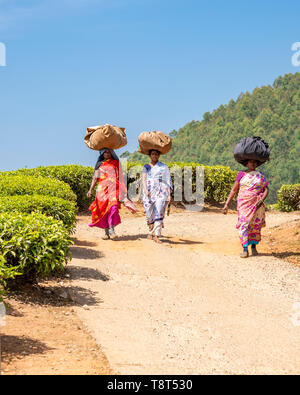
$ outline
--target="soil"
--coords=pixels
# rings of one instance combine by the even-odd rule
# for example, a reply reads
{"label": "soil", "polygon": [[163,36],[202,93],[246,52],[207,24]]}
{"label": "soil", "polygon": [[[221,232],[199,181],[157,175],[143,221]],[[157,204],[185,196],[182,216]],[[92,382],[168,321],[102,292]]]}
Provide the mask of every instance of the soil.
{"label": "soil", "polygon": [[284,259],[296,266],[300,267],[300,221],[297,220],[292,223],[284,224],[280,226],[275,227],[271,229],[267,229],[265,233],[268,240],[268,244],[267,245],[271,253],[275,256],[279,258]]}
{"label": "soil", "polygon": [[87,375],[114,374],[108,362],[101,349],[96,343],[74,311],[73,304],[70,300],[66,300],[64,294],[66,290],[65,286],[67,279],[60,278],[55,280],[45,281],[34,287],[26,287],[11,295],[6,301],[7,313],[5,329],[0,327],[2,352],[2,375]]}
{"label": "soil", "polygon": [[103,241],[101,230],[88,227],[89,217],[85,215],[78,216],[78,224],[72,249],[73,259],[63,277],[41,282],[33,288],[23,289],[6,299],[9,306],[6,327],[2,329],[2,372],[7,375],[26,374],[212,374],[300,374],[299,328],[291,323],[292,305],[300,301],[300,245],[299,241],[300,213],[267,213],[268,227],[263,230],[263,241],[259,247],[260,256],[243,260],[239,258],[240,246],[235,229],[236,214],[232,211],[225,217],[218,207],[206,207],[203,213],[189,213],[179,208],[172,208],[170,217],[166,217],[163,242],[160,246],[146,239],[146,227],[142,209],[135,216],[122,208],[122,223],[117,229],[118,241]]}

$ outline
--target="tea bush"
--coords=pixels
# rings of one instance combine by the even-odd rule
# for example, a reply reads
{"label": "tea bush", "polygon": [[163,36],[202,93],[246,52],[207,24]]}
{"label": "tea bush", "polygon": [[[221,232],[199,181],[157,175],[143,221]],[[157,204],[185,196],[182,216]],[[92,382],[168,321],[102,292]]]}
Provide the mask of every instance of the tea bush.
{"label": "tea bush", "polygon": [[69,251],[69,247],[72,243],[68,230],[64,225],[62,221],[58,221],[52,218],[39,213],[24,214],[18,213],[0,213],[0,255],[2,259],[1,267],[4,259],[4,266],[8,268],[14,268],[22,277],[22,279],[33,280],[39,277],[45,276],[55,271],[60,271],[64,269],[64,265],[71,256]]}
{"label": "tea bush", "polygon": [[279,191],[278,194],[278,201],[276,206],[279,210],[287,212],[293,211],[300,210],[300,184],[295,184],[293,185],[283,185]]}
{"label": "tea bush", "polygon": [[7,175],[4,173],[0,173],[0,196],[28,195],[40,195],[56,197],[69,201],[76,202],[76,196],[71,190],[70,186],[60,181],[43,177],[38,177],[19,175]]}
{"label": "tea bush", "polygon": [[[57,179],[68,184],[77,197],[77,204],[80,209],[87,209],[92,202],[86,196],[91,183],[94,171],[93,167],[86,167],[78,165],[66,165],[64,166],[57,166],[41,167],[33,169],[22,169],[12,172],[6,172],[1,174],[11,175],[42,176]],[[233,185],[237,172],[232,170],[228,167],[224,166],[204,166],[204,189],[205,201],[210,202],[216,201],[221,203],[225,201]],[[193,176],[192,183],[195,188],[195,180],[196,168],[203,165],[195,163],[173,162],[167,164],[171,170],[176,165],[182,172],[185,166],[191,166]],[[136,172],[140,173],[143,165],[141,163],[127,162],[128,182],[128,188],[135,179],[129,176],[134,167],[139,170]]]}
{"label": "tea bush", "polygon": [[4,257],[0,254],[0,304],[3,300],[3,296],[5,295],[8,281],[13,279],[19,274],[15,267],[10,267],[6,266],[6,262]]}
{"label": "tea bush", "polygon": [[5,212],[19,212],[24,213],[39,212],[52,217],[57,220],[61,220],[70,232],[74,231],[76,223],[76,215],[77,211],[75,203],[71,201],[67,201],[63,199],[54,197],[38,195],[33,195],[31,196],[25,195],[21,196],[4,196],[0,198],[0,213]]}
{"label": "tea bush", "polygon": [[88,208],[91,202],[86,196],[91,184],[92,179],[94,171],[93,167],[88,167],[77,165],[64,165],[60,166],[56,166],[40,167],[32,169],[20,169],[16,171],[12,172],[6,172],[2,174],[11,175],[20,175],[38,177],[44,177],[61,181],[69,185],[72,190],[76,196],[77,206],[78,204],[79,209],[84,209]]}

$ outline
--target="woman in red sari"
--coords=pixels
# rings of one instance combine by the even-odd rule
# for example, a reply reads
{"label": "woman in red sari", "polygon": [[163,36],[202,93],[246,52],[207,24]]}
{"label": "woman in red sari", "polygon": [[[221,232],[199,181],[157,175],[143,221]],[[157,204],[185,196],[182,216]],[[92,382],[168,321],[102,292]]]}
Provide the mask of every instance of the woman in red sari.
{"label": "woman in red sari", "polygon": [[87,195],[90,198],[95,187],[97,184],[96,200],[90,205],[90,210],[92,214],[92,222],[89,226],[105,229],[105,235],[102,239],[114,239],[117,237],[114,228],[121,223],[119,212],[121,205],[120,201],[123,201],[127,196],[127,189],[125,185],[121,166],[118,158],[114,151],[110,149],[101,149],[99,157],[95,169],[93,180],[89,191]]}

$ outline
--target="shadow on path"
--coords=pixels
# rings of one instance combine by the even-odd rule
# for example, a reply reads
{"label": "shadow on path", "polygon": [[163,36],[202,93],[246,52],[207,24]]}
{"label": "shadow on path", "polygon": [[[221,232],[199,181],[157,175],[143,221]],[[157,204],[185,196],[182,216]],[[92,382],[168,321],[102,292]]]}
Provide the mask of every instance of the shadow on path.
{"label": "shadow on path", "polygon": [[22,336],[5,335],[1,335],[2,355],[3,362],[7,363],[15,357],[26,356],[37,354],[43,354],[53,349],[48,347],[43,343],[37,340],[28,337]]}
{"label": "shadow on path", "polygon": [[88,248],[86,248],[73,246],[69,248],[72,254],[72,258],[76,259],[91,260],[99,259],[104,257],[104,255],[99,251]]}
{"label": "shadow on path", "polygon": [[190,240],[180,239],[177,241],[173,240],[169,238],[167,238],[167,239],[163,237],[161,240],[164,244],[179,245],[199,245],[204,243],[199,241],[194,241]]}
{"label": "shadow on path", "polygon": [[24,303],[33,305],[61,307],[62,306],[71,306],[86,305],[88,306],[97,305],[103,302],[97,295],[97,293],[85,288],[71,285],[72,286],[38,286],[33,288],[29,291],[25,289],[24,292],[20,291],[13,294],[13,298]]}
{"label": "shadow on path", "polygon": [[84,240],[80,240],[77,238],[72,238],[72,242],[73,241],[75,246],[90,247],[96,247],[97,245],[97,243]]}
{"label": "shadow on path", "polygon": [[99,271],[95,269],[91,268],[76,266],[70,266],[66,268],[66,273],[70,275],[72,281],[73,280],[87,280],[91,281],[92,280],[109,281],[109,277]]}

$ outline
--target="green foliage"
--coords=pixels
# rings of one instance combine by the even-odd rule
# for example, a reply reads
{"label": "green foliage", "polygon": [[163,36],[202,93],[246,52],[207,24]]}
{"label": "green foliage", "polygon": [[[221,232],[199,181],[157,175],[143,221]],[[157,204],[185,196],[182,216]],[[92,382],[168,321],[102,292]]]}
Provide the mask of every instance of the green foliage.
{"label": "green foliage", "polygon": [[[201,163],[212,166],[219,165],[225,165],[235,170],[243,170],[239,164],[234,160],[233,153],[236,144],[243,138],[247,136],[261,136],[271,146],[271,161],[260,168],[265,174],[270,183],[270,202],[276,202],[277,193],[283,183],[295,184],[300,182],[300,73],[286,75],[277,79],[272,86],[265,86],[254,90],[251,94],[248,92],[240,95],[236,101],[232,100],[226,105],[221,106],[212,112],[204,114],[202,121],[192,121],[177,131],[170,132],[174,138],[172,150],[162,158],[166,161],[183,161]],[[148,158],[136,152],[128,157],[129,161],[146,162]]]}
{"label": "green foliage", "polygon": [[25,195],[21,196],[5,196],[1,197],[0,202],[0,213],[5,212],[17,212],[24,213],[39,212],[52,217],[57,220],[61,220],[70,232],[74,231],[76,223],[76,217],[77,209],[75,203],[71,201],[67,201],[60,198],[38,195],[33,195],[31,196]]}
{"label": "green foliage", "polygon": [[[69,186],[77,197],[77,204],[80,209],[89,207],[89,201],[86,195],[89,189],[93,175],[94,171],[92,167],[86,167],[78,165],[64,165],[62,166],[56,166],[40,167],[32,169],[20,169],[16,171],[3,173],[9,175],[20,175],[38,177],[44,177],[54,179],[65,183],[69,185]],[[74,200],[74,198],[69,200]]]}
{"label": "green foliage", "polygon": [[[91,182],[93,177],[94,171],[93,167],[88,167],[77,165],[65,165],[59,166],[40,167],[32,169],[20,169],[15,171],[5,172],[1,175],[10,176],[14,176],[18,175],[38,177],[40,176],[58,180],[68,184],[77,197],[77,204],[80,210],[87,210],[91,203],[91,200],[87,198],[87,193],[90,187]],[[127,170],[129,170],[138,163],[131,162],[127,164]]]}
{"label": "green foliage", "polygon": [[283,185],[280,190],[278,194],[278,201],[276,206],[277,206],[279,210],[288,212],[293,211],[300,210],[300,184],[297,184],[293,185]]}
{"label": "green foliage", "polygon": [[63,182],[56,180],[52,180],[48,178],[42,177],[36,177],[20,175],[8,175],[4,173],[0,173],[0,196],[28,195],[42,195],[56,197],[75,202],[76,198],[70,187]]}
{"label": "green foliage", "polygon": [[[221,203],[225,202],[234,184],[237,172],[232,170],[228,167],[224,166],[206,166],[196,163],[174,162],[165,163],[167,164],[171,172],[172,178],[174,184],[174,175],[176,172],[176,168],[182,173],[182,187],[184,184],[184,167],[191,167],[192,169],[191,177],[190,181],[193,187],[193,191],[195,190],[196,180],[196,171],[197,167],[204,167],[204,197],[206,202],[217,202]],[[134,180],[130,176],[130,171],[135,167],[140,170],[136,173],[140,173],[142,168],[141,163],[135,162],[137,163],[130,162],[127,167],[128,171],[128,180],[129,184]],[[148,157],[144,156],[146,162]]]}
{"label": "green foliage", "polygon": [[15,267],[10,267],[6,266],[6,262],[4,257],[0,254],[0,304],[3,300],[3,296],[5,295],[8,281],[14,279],[17,275],[18,277],[19,273]]}
{"label": "green foliage", "polygon": [[232,170],[228,167],[224,166],[205,166],[205,179],[204,183],[205,195],[205,200],[208,202],[215,201],[221,203],[225,202],[232,188],[236,178],[238,172]]}
{"label": "green foliage", "polygon": [[[72,184],[73,190],[79,194],[77,197],[77,201],[81,208],[87,209],[92,201],[86,198],[86,193],[89,187],[93,173],[93,169],[90,167],[76,166],[55,166],[55,172],[53,167],[47,168],[27,169],[23,169],[13,172],[2,173],[11,178],[16,177],[21,173],[27,175],[21,177],[31,177],[26,174],[33,174],[38,175],[41,171],[43,175],[50,174],[54,177],[54,174],[58,174],[62,178],[61,174],[65,174],[67,170],[69,180],[79,180],[84,178],[86,181]],[[224,202],[233,185],[237,173],[228,167],[222,166],[204,166],[205,173],[205,201],[211,201]],[[127,165],[122,167],[125,173],[127,170],[128,184],[127,182],[128,189],[133,182],[137,184],[139,183],[136,178],[136,174],[140,176],[142,168],[141,163],[137,162],[127,162]],[[195,163],[171,162],[167,164],[171,170],[175,165],[183,172],[184,167],[188,166],[192,167],[192,179],[191,181],[195,188],[196,168],[203,165]],[[144,155],[144,163],[148,162],[148,157]],[[48,209],[44,211],[47,215],[52,215]],[[55,215],[55,218],[65,220],[61,217]],[[75,171],[74,176],[72,173],[73,169]],[[64,177],[65,183],[68,179]],[[31,207],[35,206],[33,203]]]}
{"label": "green foliage", "polygon": [[[64,269],[64,264],[70,257],[69,247],[72,243],[68,231],[62,222],[58,221],[39,213],[24,214],[14,213],[2,213],[0,216],[0,245],[1,267],[5,266],[6,268],[15,270],[20,273],[23,279],[29,280],[33,280],[39,277],[45,276],[55,271],[60,271]],[[11,275],[14,276],[13,270]]]}

